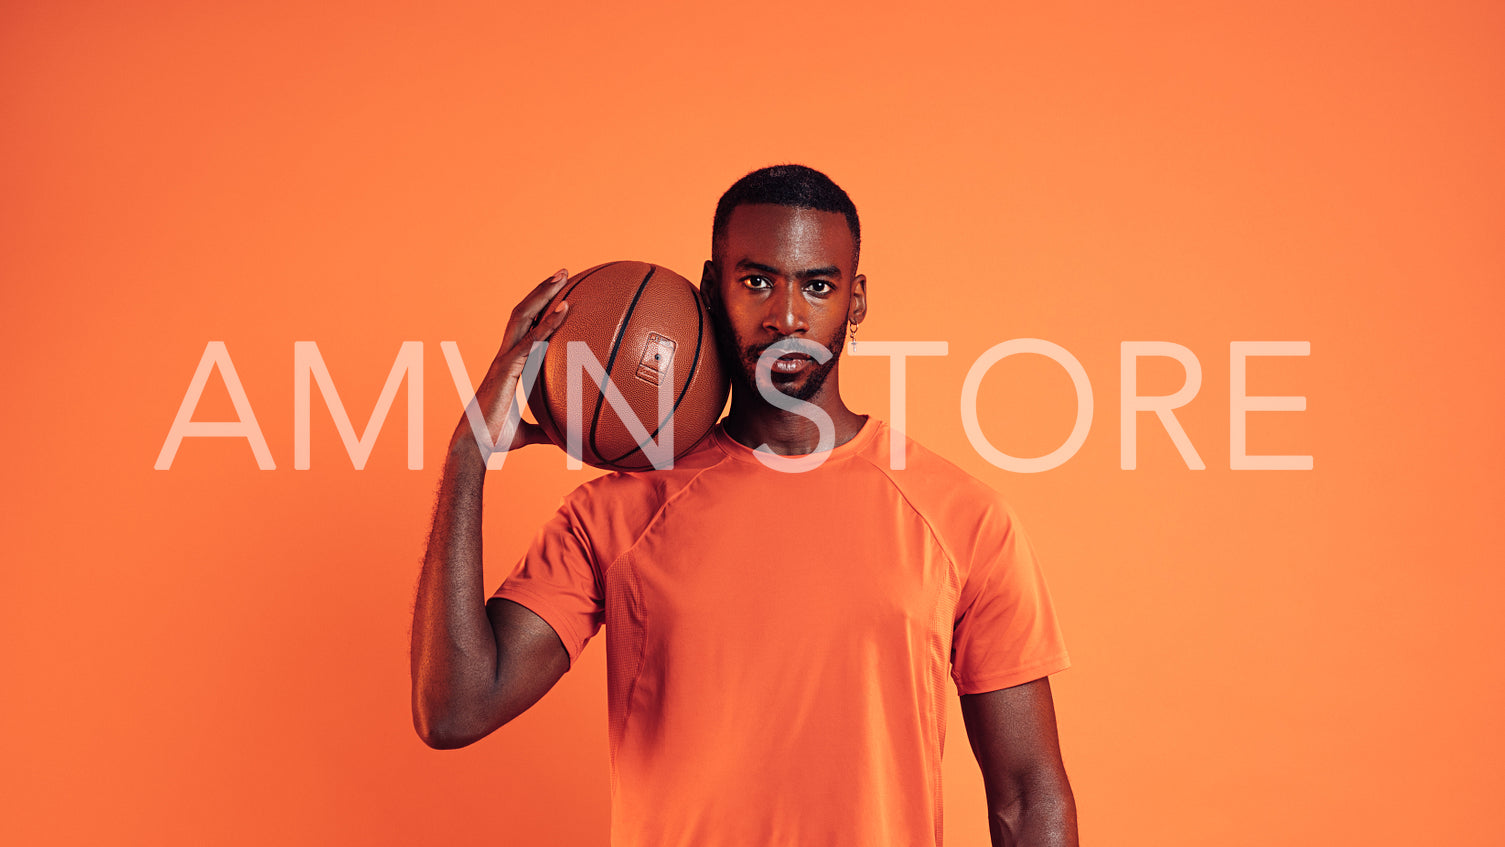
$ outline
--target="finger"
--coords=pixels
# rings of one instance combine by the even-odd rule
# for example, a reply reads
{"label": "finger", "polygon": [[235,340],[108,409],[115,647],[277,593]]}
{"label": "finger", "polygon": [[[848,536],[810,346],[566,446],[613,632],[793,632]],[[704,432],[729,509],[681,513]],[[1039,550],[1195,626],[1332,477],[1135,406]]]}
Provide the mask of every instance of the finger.
{"label": "finger", "polygon": [[524,300],[523,307],[533,312],[541,310],[545,304],[550,301],[568,280],[568,272],[566,268],[561,268],[548,278],[539,284]]}
{"label": "finger", "polygon": [[568,280],[568,273],[566,269],[561,269],[535,287],[513,310],[512,320],[529,326]]}
{"label": "finger", "polygon": [[569,305],[568,301],[561,301],[555,307],[539,317],[536,321],[535,325],[529,336],[529,342],[545,341],[562,325],[568,315]]}
{"label": "finger", "polygon": [[505,329],[501,346],[503,350],[513,347],[536,323],[538,316],[569,279],[566,269],[562,269],[538,285],[513,309]]}
{"label": "finger", "polygon": [[521,421],[518,430],[518,445],[523,445],[545,443],[549,443],[550,439],[548,438],[544,429],[539,424]]}
{"label": "finger", "polygon": [[568,311],[568,304],[562,301],[546,314],[541,316],[536,324],[519,339],[517,343],[503,352],[502,356],[516,363],[517,373],[521,374],[526,359],[531,355],[535,345],[547,341],[563,322]]}
{"label": "finger", "polygon": [[530,355],[535,343],[546,341],[563,322],[568,312],[568,304],[562,300],[545,314],[540,316],[537,322],[524,333],[514,344],[502,351],[499,358],[504,358],[510,361],[515,360],[518,368],[522,367],[521,360]]}
{"label": "finger", "polygon": [[527,361],[533,354],[535,344],[547,341],[565,320],[569,307],[567,302],[562,301],[545,315],[516,343],[500,351],[493,363],[492,368],[495,373],[506,371],[508,380],[515,381],[521,379],[527,368]]}

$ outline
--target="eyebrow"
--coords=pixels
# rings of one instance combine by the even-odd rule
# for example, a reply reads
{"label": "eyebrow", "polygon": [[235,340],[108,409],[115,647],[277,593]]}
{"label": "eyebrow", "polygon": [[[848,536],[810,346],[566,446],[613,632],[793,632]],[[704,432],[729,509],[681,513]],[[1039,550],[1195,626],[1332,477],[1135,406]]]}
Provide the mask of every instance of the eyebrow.
{"label": "eyebrow", "polygon": [[[781,276],[785,274],[777,268],[750,260],[744,259],[737,262],[735,269],[740,270],[753,270],[773,276]],[[825,276],[840,276],[839,268],[835,266],[827,266],[799,271],[794,275],[796,279],[807,279]]]}

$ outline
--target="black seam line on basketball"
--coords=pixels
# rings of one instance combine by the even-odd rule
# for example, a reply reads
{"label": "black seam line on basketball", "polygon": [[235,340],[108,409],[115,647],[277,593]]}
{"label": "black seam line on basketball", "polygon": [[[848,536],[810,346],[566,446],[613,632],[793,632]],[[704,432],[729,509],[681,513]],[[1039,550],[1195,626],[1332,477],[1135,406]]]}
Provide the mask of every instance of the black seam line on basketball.
{"label": "black seam line on basketball", "polygon": [[604,460],[613,465],[635,452],[644,451],[647,443],[655,441],[665,425],[671,421],[693,382],[698,369],[699,358],[704,332],[704,314],[698,294],[692,293],[697,321],[696,345],[689,374],[667,417],[661,421],[649,436],[648,440],[640,443],[633,449],[613,459]]}
{"label": "black seam line on basketball", "polygon": [[[567,438],[567,434],[560,431],[558,423],[553,418],[547,380],[543,379],[542,366],[535,378],[543,404],[543,410],[534,410],[535,417],[539,417],[539,425],[543,424],[540,414],[549,415],[549,425],[559,434]],[[560,295],[556,299],[564,302],[574,290],[589,277],[615,263],[610,262],[589,270],[583,274]]]}
{"label": "black seam line on basketball", "polygon": [[650,265],[650,269],[640,284],[616,332],[604,371],[605,378],[599,392],[590,428],[590,445],[592,453],[600,459],[601,455],[597,443],[597,428],[602,407],[605,401],[605,384],[610,383],[614,365],[621,343],[641,295],[647,284],[657,270],[656,266]]}

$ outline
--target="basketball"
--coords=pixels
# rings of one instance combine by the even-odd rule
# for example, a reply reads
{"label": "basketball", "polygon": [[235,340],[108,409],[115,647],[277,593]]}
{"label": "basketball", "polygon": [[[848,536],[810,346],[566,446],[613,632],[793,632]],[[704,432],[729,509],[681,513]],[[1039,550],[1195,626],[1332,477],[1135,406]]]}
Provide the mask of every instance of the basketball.
{"label": "basketball", "polygon": [[[695,445],[719,419],[730,388],[717,354],[713,327],[700,292],[689,280],[662,266],[636,261],[618,261],[599,265],[572,276],[542,314],[546,314],[562,299],[570,304],[562,325],[551,335],[539,374],[529,397],[530,411],[553,443],[569,451],[572,428],[582,462],[608,470],[646,470],[668,462],[664,434],[672,427],[672,454],[676,459]],[[571,400],[570,369],[575,369],[579,397]],[[599,373],[604,373],[614,391],[603,391]]]}

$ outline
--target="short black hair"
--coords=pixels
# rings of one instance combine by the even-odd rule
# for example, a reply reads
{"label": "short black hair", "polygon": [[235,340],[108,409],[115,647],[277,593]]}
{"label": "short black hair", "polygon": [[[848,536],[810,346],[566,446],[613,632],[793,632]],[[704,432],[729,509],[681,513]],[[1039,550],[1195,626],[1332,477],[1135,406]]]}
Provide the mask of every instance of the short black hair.
{"label": "short black hair", "polygon": [[854,273],[860,249],[860,225],[856,207],[845,191],[820,171],[799,164],[785,164],[761,168],[745,175],[731,186],[718,201],[713,222],[712,241],[713,257],[726,236],[726,229],[733,210],[739,205],[766,204],[844,214],[854,242]]}

